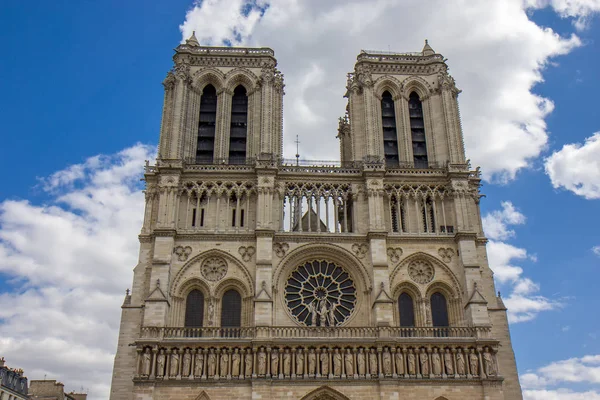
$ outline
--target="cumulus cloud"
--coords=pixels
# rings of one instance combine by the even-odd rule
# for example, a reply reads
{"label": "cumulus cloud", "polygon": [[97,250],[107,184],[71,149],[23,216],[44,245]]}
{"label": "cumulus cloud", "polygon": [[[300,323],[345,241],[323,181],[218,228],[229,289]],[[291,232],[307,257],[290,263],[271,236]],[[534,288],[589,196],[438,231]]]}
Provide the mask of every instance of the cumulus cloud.
{"label": "cumulus cloud", "polygon": [[523,276],[523,268],[515,264],[520,261],[528,260],[536,262],[537,258],[529,253],[524,249],[505,242],[508,239],[515,237],[515,231],[509,227],[526,223],[526,218],[509,200],[501,203],[503,209],[493,211],[487,214],[482,218],[483,228],[489,240],[487,249],[490,268],[494,271],[494,276],[500,288],[510,289],[509,296],[505,298],[504,302],[508,309],[509,321],[513,323],[531,321],[541,312],[556,309],[562,305],[560,301],[550,299],[537,293],[540,291],[540,285],[529,278]]}
{"label": "cumulus cloud", "polygon": [[[577,18],[594,12],[594,7],[563,7],[559,1],[545,3],[510,0],[499,2],[456,2],[441,0],[415,2],[396,0],[379,0],[364,2],[355,0],[305,1],[290,0],[254,1],[211,1],[198,2],[189,12],[181,28],[184,40],[194,29],[201,43],[214,45],[217,30],[222,33],[221,43],[230,42],[234,31],[239,33],[237,43],[254,46],[268,46],[274,48],[282,71],[286,76],[286,88],[284,128],[286,133],[284,148],[286,155],[295,154],[295,134],[300,136],[302,157],[316,159],[336,159],[338,146],[336,137],[337,117],[343,115],[346,103],[342,96],[345,91],[346,73],[352,70],[356,56],[362,48],[405,52],[421,50],[424,38],[428,38],[433,47],[447,57],[453,74],[463,91],[460,98],[468,157],[483,168],[485,179],[511,180],[519,170],[530,165],[546,146],[548,139],[545,117],[554,109],[552,101],[534,93],[533,87],[543,80],[542,73],[554,57],[568,53],[582,44],[576,35],[564,37],[531,21],[527,15],[528,10],[549,6],[566,16]],[[239,9],[254,9],[253,13],[240,13]],[[238,17],[231,17],[234,12],[238,7]],[[319,142],[319,146],[308,145]]]}
{"label": "cumulus cloud", "polygon": [[554,188],[563,188],[587,199],[600,199],[600,132],[596,132],[591,137],[587,137],[584,144],[576,143],[564,145],[561,150],[555,152],[545,160],[545,167],[546,173],[550,178]]}
{"label": "cumulus cloud", "polygon": [[[553,362],[534,371],[530,371],[520,376],[521,384],[524,390],[524,398],[527,400],[549,399],[572,400],[577,400],[600,399],[600,379],[600,355],[586,355],[586,356]],[[565,384],[589,384],[595,389],[579,392],[561,387]]]}
{"label": "cumulus cloud", "polygon": [[154,158],[154,148],[138,144],[113,155],[102,155],[89,158],[83,163],[71,166],[40,180],[40,185],[51,199],[45,204],[35,204],[26,200],[6,200],[0,203],[0,271],[12,284],[0,296],[0,352],[11,365],[23,368],[30,379],[41,379],[45,374],[48,378],[64,381],[68,390],[89,389],[90,399],[108,399],[111,372],[119,324],[119,308],[124,296],[124,290],[131,281],[131,270],[135,266],[138,249],[137,235],[141,227],[144,200],[139,180],[144,160]]}
{"label": "cumulus cloud", "polygon": [[591,249],[594,254],[600,257],[600,244],[599,246],[595,246]]}
{"label": "cumulus cloud", "polygon": [[600,0],[527,0],[528,5],[535,8],[541,8],[549,6],[553,7],[560,16],[564,18],[572,18],[573,24],[578,30],[582,30],[588,28],[589,21],[593,14],[600,11]]}

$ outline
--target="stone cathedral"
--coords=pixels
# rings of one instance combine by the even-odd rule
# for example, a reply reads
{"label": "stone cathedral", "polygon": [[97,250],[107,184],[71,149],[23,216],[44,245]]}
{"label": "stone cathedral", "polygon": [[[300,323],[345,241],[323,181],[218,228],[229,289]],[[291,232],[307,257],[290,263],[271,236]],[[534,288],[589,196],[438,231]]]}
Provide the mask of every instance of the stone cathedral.
{"label": "stone cathedral", "polygon": [[496,295],[480,215],[480,175],[466,160],[457,98],[459,93],[445,60],[426,43],[421,53],[361,51],[346,83],[347,112],[339,121],[340,163],[306,162],[282,159],[283,75],[278,69],[274,51],[268,48],[202,47],[194,35],[175,49],[174,66],[164,81],[164,103],[157,162],[145,167],[146,206],[132,288],[124,299],[110,400],[255,400],[259,399],[350,400],[518,400],[522,398],[503,300]]}

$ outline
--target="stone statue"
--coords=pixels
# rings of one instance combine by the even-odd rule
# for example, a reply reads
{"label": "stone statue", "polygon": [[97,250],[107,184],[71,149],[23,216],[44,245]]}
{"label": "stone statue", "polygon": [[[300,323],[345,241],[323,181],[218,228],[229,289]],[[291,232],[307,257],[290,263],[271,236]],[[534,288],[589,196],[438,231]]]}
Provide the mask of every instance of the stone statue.
{"label": "stone statue", "polygon": [[449,349],[446,349],[444,355],[444,363],[447,376],[448,375],[453,375],[454,373],[454,368],[453,364],[452,355]]}
{"label": "stone statue", "polygon": [[184,354],[183,356],[182,375],[186,377],[190,375],[191,357],[191,353],[190,355],[189,349],[186,349]]}
{"label": "stone statue", "polygon": [[237,347],[232,355],[232,372],[231,372],[233,376],[239,376],[240,374],[240,353],[239,355],[238,350]]}
{"label": "stone statue", "polygon": [[265,375],[266,373],[266,354],[262,348],[261,348],[259,352],[258,353],[258,374],[261,375]]}
{"label": "stone statue", "polygon": [[494,376],[496,375],[496,371],[494,363],[492,354],[488,351],[486,350],[483,354],[483,360],[485,368],[485,371],[488,376]]}
{"label": "stone statue", "polygon": [[229,356],[226,349],[223,349],[223,352],[221,353],[220,364],[220,375],[224,377],[228,375],[229,373]]}
{"label": "stone statue", "polygon": [[157,357],[157,366],[156,377],[160,377],[164,376],[166,359],[165,358],[164,349],[161,349]]}
{"label": "stone statue", "polygon": [[388,349],[385,349],[382,354],[382,366],[384,375],[391,375],[392,373],[392,364],[391,355]]}
{"label": "stone statue", "polygon": [[195,364],[194,375],[198,377],[202,375],[203,371],[204,354],[203,354],[201,349],[199,349],[196,355]]}
{"label": "stone statue", "polygon": [[284,353],[283,356],[283,374],[286,376],[290,376],[291,372],[291,355],[289,351],[290,350],[286,348]]}
{"label": "stone statue", "polygon": [[329,326],[336,326],[335,311],[337,307],[337,304],[332,303],[329,309],[328,320]]}
{"label": "stone statue", "polygon": [[426,353],[424,348],[422,348],[420,353],[419,356],[421,370],[421,374],[424,375],[429,375],[429,373],[428,354]]}
{"label": "stone statue", "polygon": [[304,358],[305,358],[303,349],[298,349],[298,351],[296,355],[296,375],[303,375],[304,373]]}
{"label": "stone statue", "polygon": [[310,303],[306,306],[306,307],[311,317],[311,326],[316,327],[317,325],[317,316],[318,318],[317,306],[314,301]]}
{"label": "stone statue", "polygon": [[337,349],[334,350],[333,359],[333,364],[334,376],[341,376],[342,364],[342,356]]}
{"label": "stone statue", "polygon": [[146,348],[143,354],[142,355],[142,371],[141,375],[146,376],[150,375],[151,357],[151,352],[150,348]]}
{"label": "stone statue", "polygon": [[416,375],[416,357],[412,349],[409,349],[409,352],[407,356],[408,367],[408,371],[409,375]]}
{"label": "stone statue", "polygon": [[326,377],[329,373],[329,357],[327,351],[328,350],[323,350],[321,354],[320,353],[321,370],[321,374]]}
{"label": "stone statue", "polygon": [[213,300],[209,300],[208,305],[208,324],[209,326],[213,326],[214,324],[214,302]]}
{"label": "stone statue", "polygon": [[432,366],[433,374],[436,375],[440,375],[442,374],[441,361],[440,355],[437,348],[433,348],[432,361]]}
{"label": "stone statue", "polygon": [[207,363],[208,361],[208,376],[211,377],[215,375],[216,365],[216,354],[211,350],[213,349],[209,350],[208,358]]}
{"label": "stone statue", "polygon": [[245,355],[244,361],[245,363],[245,371],[244,371],[246,376],[251,376],[253,371],[253,357],[252,350],[248,349]]}
{"label": "stone statue", "polygon": [[348,376],[354,375],[354,364],[353,355],[350,349],[346,349],[345,360],[345,371]]}
{"label": "stone statue", "polygon": [[375,353],[375,349],[371,349],[371,351],[369,354],[369,373],[372,375],[377,375],[378,373],[378,365],[377,354]]}
{"label": "stone statue", "polygon": [[397,374],[404,374],[404,361],[402,351],[402,349],[397,349],[397,351],[395,354],[395,358],[396,370]]}
{"label": "stone statue", "polygon": [[320,315],[320,326],[324,327],[325,326],[326,326],[327,317],[328,313],[326,300],[324,298],[320,300],[319,309],[320,307],[319,317]]}
{"label": "stone statue", "polygon": [[478,366],[479,360],[477,354],[474,353],[474,349],[471,349],[471,352],[469,356],[469,362],[470,366],[471,374],[475,376],[479,375],[479,364]]}
{"label": "stone statue", "polygon": [[309,351],[308,356],[308,374],[311,375],[315,375],[316,371],[316,355],[314,351],[315,350],[311,348]]}
{"label": "stone statue", "polygon": [[456,355],[457,373],[460,375],[465,375],[466,373],[465,366],[466,368],[465,360],[464,356],[460,348],[458,351]]}
{"label": "stone statue", "polygon": [[366,363],[365,360],[365,355],[362,348],[361,347],[358,351],[357,356],[357,360],[358,374],[362,376],[364,376],[366,371],[365,370]]}
{"label": "stone statue", "polygon": [[271,352],[271,375],[275,376],[278,375],[279,361],[279,354],[277,349],[273,349]]}
{"label": "stone statue", "polygon": [[175,349],[171,355],[170,374],[170,376],[174,377],[178,375],[179,369],[179,365],[180,357],[177,349]]}

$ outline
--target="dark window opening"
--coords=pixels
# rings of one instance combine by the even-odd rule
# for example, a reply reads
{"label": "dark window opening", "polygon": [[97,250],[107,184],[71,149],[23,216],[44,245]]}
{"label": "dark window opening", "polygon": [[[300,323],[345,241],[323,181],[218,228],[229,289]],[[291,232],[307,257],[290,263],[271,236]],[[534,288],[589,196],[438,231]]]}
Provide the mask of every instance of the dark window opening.
{"label": "dark window opening", "polygon": [[196,225],[196,211],[197,211],[195,207],[192,211],[192,227],[195,227]]}
{"label": "dark window opening", "polygon": [[416,92],[412,92],[409,97],[409,113],[414,163],[416,168],[428,168],[428,160],[424,124],[422,105],[419,96]]}
{"label": "dark window opening", "polygon": [[424,230],[424,232],[435,233],[435,229],[436,225],[435,220],[435,216],[433,208],[433,204],[432,199],[428,197],[423,203],[422,212],[422,219]]}
{"label": "dark window opening", "polygon": [[240,217],[240,227],[244,227],[244,215],[245,217],[244,209],[243,209],[239,212],[241,212]]}
{"label": "dark window opening", "polygon": [[235,88],[232,100],[230,132],[229,151],[229,164],[244,164],[246,161],[247,124],[248,110],[248,99],[246,90],[244,86],[239,85]]}
{"label": "dark window opening", "polygon": [[208,84],[203,90],[200,102],[200,113],[198,131],[196,158],[196,163],[201,164],[213,164],[216,124],[216,119],[217,97],[216,90],[213,85]]}
{"label": "dark window opening", "polygon": [[[431,307],[432,323],[434,327],[448,327],[449,325],[447,303],[446,299],[444,295],[438,292],[432,294],[430,301]],[[436,336],[448,336],[448,329],[436,329],[434,332]]]}
{"label": "dark window opening", "polygon": [[[222,304],[221,313],[221,328],[235,328],[241,326],[241,296],[235,289],[230,289],[224,293],[221,303]],[[221,336],[237,336],[235,331],[224,330]]]}
{"label": "dark window opening", "polygon": [[204,300],[204,296],[202,292],[194,288],[188,295],[186,300],[185,323],[185,327],[203,327]]}
{"label": "dark window opening", "polygon": [[399,297],[398,304],[399,308],[400,324],[401,327],[415,327],[414,306],[412,297],[408,293],[404,292]]}
{"label": "dark window opening", "polygon": [[200,226],[202,227],[204,226],[204,222],[205,210],[203,209],[201,209],[200,220]]}
{"label": "dark window opening", "polygon": [[234,227],[236,226],[236,209],[233,209],[232,212],[232,219],[231,226]]}
{"label": "dark window opening", "polygon": [[397,167],[399,164],[399,156],[397,136],[394,102],[394,101],[391,95],[388,91],[385,91],[382,96],[381,104],[382,118],[384,153],[386,164],[389,167]]}

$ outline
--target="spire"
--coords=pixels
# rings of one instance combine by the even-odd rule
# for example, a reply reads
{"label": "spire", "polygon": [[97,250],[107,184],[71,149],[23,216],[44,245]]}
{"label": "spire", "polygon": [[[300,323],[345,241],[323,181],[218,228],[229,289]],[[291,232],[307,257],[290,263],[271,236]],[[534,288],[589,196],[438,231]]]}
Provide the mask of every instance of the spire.
{"label": "spire", "polygon": [[435,54],[435,52],[428,43],[428,41],[426,38],[424,47],[421,53],[425,56],[429,56]]}
{"label": "spire", "polygon": [[192,34],[186,41],[186,45],[195,47],[199,47],[200,45],[195,35],[195,31],[194,30]]}

